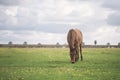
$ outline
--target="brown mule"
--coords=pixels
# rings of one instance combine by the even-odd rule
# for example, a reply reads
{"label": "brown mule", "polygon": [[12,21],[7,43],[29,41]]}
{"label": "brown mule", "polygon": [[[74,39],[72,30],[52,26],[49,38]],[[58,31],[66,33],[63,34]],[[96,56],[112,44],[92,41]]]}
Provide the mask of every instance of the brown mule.
{"label": "brown mule", "polygon": [[82,33],[80,30],[76,29],[70,29],[68,33],[67,38],[68,45],[70,49],[70,53],[71,63],[74,63],[78,61],[79,59],[79,47],[80,49],[81,62],[83,60],[82,51],[82,42],[83,38]]}

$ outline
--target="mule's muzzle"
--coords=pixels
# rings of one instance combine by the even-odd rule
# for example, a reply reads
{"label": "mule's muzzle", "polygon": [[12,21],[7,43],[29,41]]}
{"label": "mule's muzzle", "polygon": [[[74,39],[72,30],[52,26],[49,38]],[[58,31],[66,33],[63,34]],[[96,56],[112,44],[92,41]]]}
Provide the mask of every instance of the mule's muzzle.
{"label": "mule's muzzle", "polygon": [[71,62],[73,64],[76,62]]}

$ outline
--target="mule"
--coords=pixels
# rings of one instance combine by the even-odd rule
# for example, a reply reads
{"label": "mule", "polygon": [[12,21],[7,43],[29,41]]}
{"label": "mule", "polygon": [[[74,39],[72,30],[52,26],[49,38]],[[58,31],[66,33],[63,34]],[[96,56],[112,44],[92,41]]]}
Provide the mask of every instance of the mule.
{"label": "mule", "polygon": [[80,49],[81,62],[83,60],[82,51],[82,46],[83,36],[81,31],[77,29],[70,29],[67,36],[67,40],[70,52],[71,63],[74,63],[78,61],[79,59],[79,51]]}

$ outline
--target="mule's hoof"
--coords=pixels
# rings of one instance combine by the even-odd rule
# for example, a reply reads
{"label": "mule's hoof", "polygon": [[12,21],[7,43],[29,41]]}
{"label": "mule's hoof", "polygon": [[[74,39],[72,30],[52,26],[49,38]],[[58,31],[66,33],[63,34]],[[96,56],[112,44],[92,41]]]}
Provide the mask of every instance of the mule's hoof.
{"label": "mule's hoof", "polygon": [[73,64],[76,62],[71,62]]}

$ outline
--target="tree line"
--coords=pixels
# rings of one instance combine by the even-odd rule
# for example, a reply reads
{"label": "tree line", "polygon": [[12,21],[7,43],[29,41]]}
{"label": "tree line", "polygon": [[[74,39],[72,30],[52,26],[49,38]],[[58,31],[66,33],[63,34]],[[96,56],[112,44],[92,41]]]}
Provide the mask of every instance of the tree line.
{"label": "tree line", "polygon": [[[40,44],[42,43],[34,44],[28,44],[27,41],[24,41],[23,44],[13,44],[13,42],[11,41],[9,41],[8,44],[0,44],[0,47],[11,47],[9,48],[13,47],[17,47],[26,48],[26,47],[31,48],[35,48],[33,47],[39,48],[44,47],[45,48],[49,47],[50,48],[62,48],[60,47],[65,48],[69,46],[66,44],[61,44],[58,42],[55,44]],[[85,48],[120,48],[120,43],[119,41],[118,45],[111,45],[109,42],[105,45],[98,45],[97,42],[98,44],[97,40],[94,40],[94,44],[92,45],[86,45],[84,41],[82,44],[82,47]]]}

